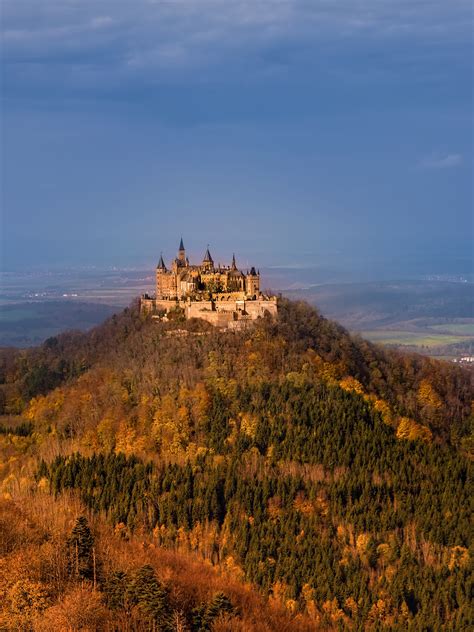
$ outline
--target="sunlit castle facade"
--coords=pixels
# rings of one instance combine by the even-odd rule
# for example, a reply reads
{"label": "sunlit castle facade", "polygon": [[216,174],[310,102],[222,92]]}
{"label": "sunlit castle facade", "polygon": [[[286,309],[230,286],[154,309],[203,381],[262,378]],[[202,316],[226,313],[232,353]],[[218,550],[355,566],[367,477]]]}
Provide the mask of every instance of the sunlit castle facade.
{"label": "sunlit castle facade", "polygon": [[157,314],[179,308],[183,309],[187,318],[196,317],[205,319],[216,325],[229,326],[238,321],[253,320],[267,313],[276,314],[277,308],[276,297],[265,296],[260,290],[260,273],[253,267],[245,272],[238,269],[234,254],[231,265],[215,264],[208,247],[200,265],[192,265],[187,257],[182,238],[177,255],[168,269],[161,255],[156,270],[156,293],[154,298],[144,294],[141,300],[141,311]]}
{"label": "sunlit castle facade", "polygon": [[182,300],[188,298],[204,297],[209,299],[209,295],[232,295],[239,298],[256,299],[260,294],[260,274],[253,267],[245,274],[237,268],[234,255],[230,266],[215,265],[208,247],[200,265],[191,265],[187,257],[182,238],[181,240],[177,257],[173,260],[169,269],[166,267],[162,255],[156,269],[156,299],[173,299]]}

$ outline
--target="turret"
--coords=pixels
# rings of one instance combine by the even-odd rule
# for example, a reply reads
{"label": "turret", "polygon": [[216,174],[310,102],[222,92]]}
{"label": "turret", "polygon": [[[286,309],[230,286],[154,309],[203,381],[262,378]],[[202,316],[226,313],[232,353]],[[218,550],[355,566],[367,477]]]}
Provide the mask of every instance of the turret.
{"label": "turret", "polygon": [[251,270],[246,276],[246,292],[249,297],[258,297],[260,293],[260,276],[259,271],[257,274],[256,268],[252,266]]}
{"label": "turret", "polygon": [[178,255],[178,259],[181,263],[185,265],[186,263],[186,254],[183,242],[183,239],[181,238],[179,246]]}
{"label": "turret", "polygon": [[165,272],[167,271],[166,266],[164,262],[162,254],[160,255],[160,259],[157,265],[157,270],[160,270]]}
{"label": "turret", "polygon": [[167,285],[166,280],[169,274],[164,261],[161,253],[159,261],[156,268],[156,296],[158,299],[162,298],[166,293],[166,289]]}
{"label": "turret", "polygon": [[212,270],[214,267],[214,262],[211,255],[209,250],[209,246],[208,246],[205,253],[202,263],[202,268],[206,270]]}

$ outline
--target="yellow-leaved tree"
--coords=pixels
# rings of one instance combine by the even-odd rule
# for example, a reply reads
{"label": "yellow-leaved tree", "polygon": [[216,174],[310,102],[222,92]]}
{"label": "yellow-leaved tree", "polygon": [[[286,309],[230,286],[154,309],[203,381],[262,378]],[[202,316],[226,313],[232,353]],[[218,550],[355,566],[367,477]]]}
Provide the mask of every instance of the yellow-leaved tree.
{"label": "yellow-leaved tree", "polygon": [[399,421],[396,434],[397,438],[409,440],[421,440],[427,442],[431,442],[432,438],[432,431],[427,427],[414,421],[414,420],[407,417],[402,417]]}
{"label": "yellow-leaved tree", "polygon": [[417,394],[418,400],[421,405],[437,410],[443,407],[442,401],[440,397],[432,385],[428,381],[424,379],[420,383]]}

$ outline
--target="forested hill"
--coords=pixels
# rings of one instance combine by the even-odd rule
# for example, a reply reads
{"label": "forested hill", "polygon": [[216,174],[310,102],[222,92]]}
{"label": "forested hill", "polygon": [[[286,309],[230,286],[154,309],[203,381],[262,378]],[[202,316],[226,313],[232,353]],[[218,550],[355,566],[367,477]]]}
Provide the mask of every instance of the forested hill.
{"label": "forested hill", "polygon": [[[24,351],[9,349],[0,350],[0,413],[19,413],[32,397],[46,394],[59,386],[70,383],[93,367],[122,371],[127,364],[127,373],[134,373],[138,381],[159,372],[160,378],[166,380],[167,369],[170,379],[167,386],[172,390],[177,377],[193,384],[206,379],[210,366],[218,363],[220,377],[236,381],[241,386],[252,381],[252,375],[258,381],[279,379],[297,371],[303,380],[317,378],[332,382],[349,377],[356,379],[365,393],[386,401],[395,424],[398,416],[406,415],[424,424],[438,437],[457,445],[468,432],[472,392],[472,373],[452,364],[388,350],[351,335],[341,326],[322,317],[317,310],[304,303],[281,300],[278,321],[264,320],[248,331],[237,334],[219,331],[197,320],[159,324],[140,316],[137,304],[88,332],[68,332],[49,339],[42,346]],[[144,375],[145,366],[152,374]]]}
{"label": "forested hill", "polygon": [[[65,494],[75,494],[89,516],[96,516],[132,545],[138,535],[162,549],[205,558],[220,572],[251,583],[270,607],[283,608],[291,629],[437,629],[468,630],[472,622],[469,597],[472,560],[469,538],[472,373],[451,364],[389,351],[352,336],[305,304],[281,300],[278,319],[265,318],[244,332],[218,331],[202,321],[155,322],[140,315],[136,305],[86,334],[62,334],[34,350],[1,353],[1,405],[6,416],[2,425],[3,489],[13,497],[22,493],[21,476],[30,494],[51,493],[58,504]],[[199,606],[196,594],[186,594],[182,611],[183,629],[280,630],[263,608],[262,620],[244,621],[241,607],[221,599],[222,612],[214,619],[199,615],[214,602]],[[111,621],[141,604],[137,596],[127,605],[113,596],[138,581],[135,569],[113,568],[102,559],[99,579],[94,575],[94,587]],[[165,629],[175,629],[159,607],[153,615],[144,611],[141,622],[153,620]],[[84,578],[92,581],[92,567],[85,565]],[[64,600],[64,587],[50,599]]]}

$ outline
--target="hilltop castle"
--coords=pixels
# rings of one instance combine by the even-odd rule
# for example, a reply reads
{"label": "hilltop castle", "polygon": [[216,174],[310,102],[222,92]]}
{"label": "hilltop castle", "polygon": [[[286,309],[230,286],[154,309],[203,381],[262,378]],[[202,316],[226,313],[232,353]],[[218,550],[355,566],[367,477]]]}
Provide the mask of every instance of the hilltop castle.
{"label": "hilltop castle", "polygon": [[144,294],[141,299],[141,308],[143,312],[155,314],[166,313],[177,308],[183,309],[187,318],[197,317],[205,319],[218,326],[239,328],[247,321],[263,316],[267,312],[273,315],[277,312],[276,297],[265,296],[260,290],[260,273],[253,267],[245,273],[237,268],[235,254],[229,266],[215,265],[208,247],[200,265],[192,265],[187,257],[182,238],[177,255],[168,269],[161,255],[156,270],[156,294],[154,298]]}

